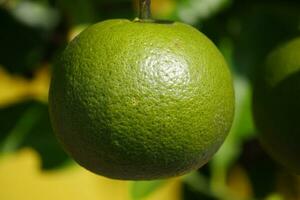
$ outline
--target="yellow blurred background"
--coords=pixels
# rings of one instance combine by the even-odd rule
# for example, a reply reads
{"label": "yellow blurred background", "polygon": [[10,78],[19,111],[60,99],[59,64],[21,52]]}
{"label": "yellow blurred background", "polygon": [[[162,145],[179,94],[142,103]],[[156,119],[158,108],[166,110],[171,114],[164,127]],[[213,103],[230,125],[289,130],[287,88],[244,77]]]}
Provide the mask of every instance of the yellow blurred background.
{"label": "yellow blurred background", "polygon": [[70,40],[90,24],[110,18],[123,18],[134,19],[137,15],[138,0],[0,0],[0,200],[132,200],[300,200],[300,177],[289,173],[275,163],[262,149],[256,137],[256,131],[252,119],[251,103],[253,70],[261,61],[269,50],[285,39],[299,34],[300,16],[300,2],[289,0],[174,0],[152,0],[152,13],[154,18],[183,21],[192,25],[207,35],[221,50],[229,64],[235,79],[236,107],[234,124],[228,138],[217,154],[209,163],[199,170],[175,179],[151,181],[118,181],[95,175],[76,164],[61,149],[54,138],[48,118],[47,101],[51,70],[57,56]]}

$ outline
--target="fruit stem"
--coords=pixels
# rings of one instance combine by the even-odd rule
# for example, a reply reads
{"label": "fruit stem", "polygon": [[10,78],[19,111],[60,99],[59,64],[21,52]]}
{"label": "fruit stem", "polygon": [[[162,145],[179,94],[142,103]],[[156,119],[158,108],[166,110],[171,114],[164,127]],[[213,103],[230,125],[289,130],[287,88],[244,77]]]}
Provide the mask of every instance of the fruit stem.
{"label": "fruit stem", "polygon": [[149,20],[151,17],[151,0],[139,0],[139,19],[142,20]]}

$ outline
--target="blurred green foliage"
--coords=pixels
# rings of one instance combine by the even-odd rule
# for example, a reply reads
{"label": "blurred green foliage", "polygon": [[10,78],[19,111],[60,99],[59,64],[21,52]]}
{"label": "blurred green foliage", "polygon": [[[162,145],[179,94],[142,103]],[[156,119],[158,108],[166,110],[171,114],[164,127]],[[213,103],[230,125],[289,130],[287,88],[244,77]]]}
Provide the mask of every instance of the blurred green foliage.
{"label": "blurred green foliage", "polygon": [[[159,0],[153,0],[153,13],[155,18],[166,14],[165,18],[173,20],[179,20],[193,25],[207,35],[220,48],[228,62],[235,77],[236,105],[235,120],[230,134],[225,143],[214,158],[205,166],[197,171],[182,177],[183,187],[183,199],[191,200],[236,199],[288,199],[295,200],[300,199],[300,185],[284,185],[295,176],[280,176],[286,172],[269,158],[262,149],[255,135],[256,131],[252,121],[251,101],[252,89],[252,82],[256,75],[255,71],[270,50],[285,41],[299,35],[300,30],[300,2],[289,0]],[[0,65],[11,74],[17,74],[27,79],[33,79],[34,72],[38,69],[54,63],[56,55],[65,47],[71,34],[76,28],[111,18],[126,18],[133,19],[136,15],[136,1],[127,0],[0,0]],[[71,161],[61,148],[54,137],[49,120],[47,104],[33,100],[26,100],[0,107],[0,143],[1,155],[28,146],[38,151],[42,158],[42,167],[46,170],[58,168]],[[132,199],[139,199],[147,196],[164,184],[164,181],[132,182]],[[237,185],[244,189],[236,189]],[[290,188],[296,188],[292,193]]]}
{"label": "blurred green foliage", "polygon": [[165,184],[167,182],[164,180],[157,180],[153,181],[133,181],[130,193],[131,193],[132,200],[139,200],[143,198],[148,196],[157,189]]}
{"label": "blurred green foliage", "polygon": [[0,116],[1,122],[7,122],[0,125],[1,139],[0,148],[2,153],[8,153],[16,150],[25,146],[34,148],[36,150],[40,153],[42,160],[42,168],[47,169],[52,169],[50,168],[61,166],[66,163],[68,158],[66,154],[61,149],[59,145],[54,137],[50,123],[48,111],[48,107],[46,104],[34,101],[29,101],[31,102],[26,102],[7,107],[0,110]]}

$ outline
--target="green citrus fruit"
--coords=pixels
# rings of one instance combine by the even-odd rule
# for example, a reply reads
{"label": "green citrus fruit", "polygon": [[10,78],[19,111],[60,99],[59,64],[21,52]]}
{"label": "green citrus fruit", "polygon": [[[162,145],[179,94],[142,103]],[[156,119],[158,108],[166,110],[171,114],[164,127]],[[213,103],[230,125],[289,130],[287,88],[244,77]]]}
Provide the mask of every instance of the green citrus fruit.
{"label": "green citrus fruit", "polygon": [[257,126],[260,131],[260,137],[263,145],[273,158],[292,171],[300,175],[300,119],[299,115],[300,111],[300,38],[297,38],[281,46],[272,52],[268,57],[264,65],[259,72],[258,78],[255,86],[253,103],[254,107],[254,116]]}
{"label": "green citrus fruit", "polygon": [[179,175],[198,168],[207,162],[222,144],[231,126],[233,116],[234,98],[231,76],[224,59],[221,54],[210,40],[198,31],[190,26],[180,23],[157,23],[123,20],[109,20],[91,26],[84,31],[68,45],[54,69],[50,92],[50,113],[53,126],[59,140],[69,154],[82,166],[98,174],[117,179],[148,179],[165,178]]}

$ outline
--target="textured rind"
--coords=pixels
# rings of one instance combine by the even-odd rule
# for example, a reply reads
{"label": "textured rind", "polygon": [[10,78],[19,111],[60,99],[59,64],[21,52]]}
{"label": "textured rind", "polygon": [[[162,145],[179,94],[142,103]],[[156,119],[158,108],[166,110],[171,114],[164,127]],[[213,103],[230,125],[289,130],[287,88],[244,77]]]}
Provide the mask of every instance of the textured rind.
{"label": "textured rind", "polygon": [[67,152],[82,166],[95,173],[111,178],[132,180],[166,178],[180,175],[204,165],[218,149],[225,139],[232,123],[234,106],[234,94],[230,72],[223,57],[211,41],[198,31],[190,26],[176,22],[169,24],[134,22],[126,20],[109,20],[91,26],[84,31],[67,46],[53,72],[49,97],[50,115],[54,130],[59,140]]}
{"label": "textured rind", "polygon": [[254,92],[253,100],[254,118],[257,126],[260,131],[260,139],[267,152],[282,165],[289,169],[290,171],[300,175],[300,120],[299,116],[300,110],[300,38],[290,41],[271,52],[259,73]]}

